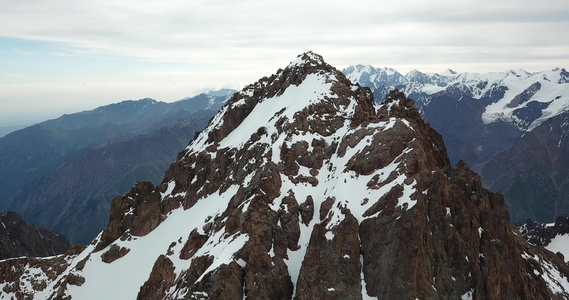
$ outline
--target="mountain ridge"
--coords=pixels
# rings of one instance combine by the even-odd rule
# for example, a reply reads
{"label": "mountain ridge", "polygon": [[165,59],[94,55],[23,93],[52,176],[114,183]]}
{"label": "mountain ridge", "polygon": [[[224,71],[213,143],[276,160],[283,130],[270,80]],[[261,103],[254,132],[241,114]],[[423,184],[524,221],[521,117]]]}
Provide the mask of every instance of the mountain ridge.
{"label": "mountain ridge", "polygon": [[[473,98],[478,99],[496,92],[501,93],[500,89],[506,87],[504,95],[491,103],[486,104],[486,109],[482,115],[483,123],[488,124],[501,120],[515,125],[523,131],[530,131],[547,119],[557,115],[569,108],[569,102],[566,97],[569,93],[569,87],[560,85],[569,82],[569,73],[564,69],[556,68],[548,71],[530,72],[523,70],[509,70],[502,72],[476,73],[469,72],[461,73],[452,72],[432,73],[423,73],[417,70],[412,70],[404,76],[392,68],[375,68],[370,65],[354,65],[343,70],[349,79],[362,85],[384,92],[390,89],[397,88],[403,91],[411,97],[416,97],[423,93],[429,95],[442,91],[446,88],[457,88],[468,92]],[[544,106],[538,109],[541,111],[537,117],[530,117],[522,111],[527,110],[537,111],[527,106],[532,98],[532,102]],[[542,90],[552,90],[548,93],[540,92],[542,85],[549,85]],[[518,101],[525,96],[526,101]],[[429,105],[426,102],[418,105]]]}

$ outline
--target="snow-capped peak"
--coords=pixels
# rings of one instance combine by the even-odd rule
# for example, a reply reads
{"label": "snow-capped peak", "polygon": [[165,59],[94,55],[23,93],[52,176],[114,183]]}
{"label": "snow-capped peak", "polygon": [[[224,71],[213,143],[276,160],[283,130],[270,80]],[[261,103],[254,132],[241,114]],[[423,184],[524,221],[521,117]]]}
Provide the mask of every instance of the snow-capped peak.
{"label": "snow-capped peak", "polygon": [[[324,62],[321,56],[308,52],[301,55],[285,69],[270,77],[263,78],[257,82],[247,86],[241,91],[235,94],[208,126],[187,148],[199,151],[211,146],[220,147],[238,147],[245,143],[251,135],[257,132],[262,126],[269,136],[273,136],[282,131],[282,127],[295,122],[299,114],[306,114],[312,108],[332,105],[334,109],[321,113],[313,112],[311,118],[333,119],[340,115],[345,119],[349,119],[353,114],[353,107],[350,103],[356,101],[354,92],[360,88],[347,81],[343,74]],[[244,120],[231,120],[235,114],[242,116]],[[317,131],[319,128],[311,127],[307,131]],[[323,121],[321,128],[328,123]]]}
{"label": "snow-capped peak", "polygon": [[298,55],[297,59],[296,59],[289,64],[288,68],[291,68],[297,66],[301,66],[307,64],[314,66],[317,65],[325,63],[322,57],[322,56],[311,51],[308,51],[300,55]]}
{"label": "snow-capped peak", "polygon": [[360,85],[365,86],[372,88],[377,88],[380,86],[375,83],[381,82],[389,85],[394,87],[400,84],[403,78],[403,76],[395,69],[386,67],[382,68],[375,68],[370,65],[355,65],[347,68],[342,71],[350,81],[359,83]]}
{"label": "snow-capped peak", "polygon": [[426,74],[421,72],[416,69],[411,69],[405,76],[405,78],[412,79],[416,78],[420,78],[424,76],[428,76]]}
{"label": "snow-capped peak", "polygon": [[458,74],[459,73],[449,68],[444,71],[440,73],[440,75],[445,76],[453,76]]}

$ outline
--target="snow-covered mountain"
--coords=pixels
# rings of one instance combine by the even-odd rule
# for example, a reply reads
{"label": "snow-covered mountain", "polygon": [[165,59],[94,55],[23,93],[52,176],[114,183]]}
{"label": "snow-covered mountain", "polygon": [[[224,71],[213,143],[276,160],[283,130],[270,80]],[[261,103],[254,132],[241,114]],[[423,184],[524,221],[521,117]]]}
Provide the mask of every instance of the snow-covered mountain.
{"label": "snow-covered mountain", "polygon": [[569,152],[569,145],[564,138],[569,132],[565,125],[569,111],[569,72],[562,69],[531,73],[521,70],[481,74],[475,73],[460,73],[450,70],[436,74],[427,74],[414,70],[404,76],[389,68],[374,68],[370,66],[357,65],[344,69],[346,76],[356,83],[372,88],[376,101],[393,88],[397,88],[409,94],[415,100],[423,118],[443,135],[452,164],[463,159],[475,170],[481,174],[483,181],[490,190],[503,192],[514,222],[523,223],[529,218],[541,222],[553,222],[557,216],[569,213],[569,195],[566,191],[569,168],[565,158]]}
{"label": "snow-covered mountain", "polygon": [[319,55],[307,51],[274,75],[260,79],[235,95],[178,157],[165,174],[163,182],[155,187],[149,182],[139,182],[127,193],[113,199],[109,225],[85,249],[73,248],[66,255],[47,259],[23,258],[0,262],[0,289],[5,297],[45,299],[245,299],[525,299],[563,299],[569,296],[569,270],[561,258],[542,248],[527,243],[511,223],[502,197],[483,188],[478,177],[464,162],[451,166],[440,134],[423,121],[413,102],[399,91],[391,91],[381,105],[375,105],[371,90],[353,84],[340,72],[324,62]]}
{"label": "snow-covered mountain", "polygon": [[523,70],[509,70],[505,72],[483,73],[458,73],[450,69],[440,73],[428,74],[413,70],[404,76],[392,68],[377,68],[367,65],[354,65],[343,70],[344,74],[352,81],[371,88],[385,94],[396,87],[418,101],[418,107],[428,106],[430,101],[430,95],[442,92],[455,90],[475,99],[483,100],[485,108],[480,119],[486,124],[501,121],[513,124],[523,131],[530,131],[549,118],[553,117],[569,109],[569,73],[564,69],[555,69],[548,71],[530,73]]}

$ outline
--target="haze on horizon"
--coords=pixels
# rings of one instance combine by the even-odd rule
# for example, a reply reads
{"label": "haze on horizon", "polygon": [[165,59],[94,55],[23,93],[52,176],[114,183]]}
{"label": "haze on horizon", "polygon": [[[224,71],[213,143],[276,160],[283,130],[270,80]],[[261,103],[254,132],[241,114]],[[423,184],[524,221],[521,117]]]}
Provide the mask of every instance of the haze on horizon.
{"label": "haze on horizon", "polygon": [[171,102],[212,89],[229,88],[239,89],[263,76],[271,74],[308,49],[322,55],[328,63],[340,68],[355,64],[368,64],[378,67],[390,66],[403,73],[416,69],[426,72],[440,72],[448,68],[461,72],[484,72],[523,69],[531,72],[569,66],[569,1],[551,0],[547,4],[533,1],[499,1],[488,4],[477,1],[456,1],[440,0],[428,2],[407,1],[396,3],[392,1],[289,1],[276,3],[265,1],[157,1],[61,0],[56,2],[35,0],[21,1],[0,0],[2,7],[0,14],[0,126],[32,123],[124,100],[150,97],[160,101]]}

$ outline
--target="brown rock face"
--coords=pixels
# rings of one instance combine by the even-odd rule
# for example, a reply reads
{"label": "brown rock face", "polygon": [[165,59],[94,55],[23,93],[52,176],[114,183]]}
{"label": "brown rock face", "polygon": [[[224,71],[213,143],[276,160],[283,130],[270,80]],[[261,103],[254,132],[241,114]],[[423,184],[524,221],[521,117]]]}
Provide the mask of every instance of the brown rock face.
{"label": "brown rock face", "polygon": [[162,299],[165,292],[167,290],[171,287],[174,282],[175,277],[173,264],[165,255],[161,255],[156,261],[151,272],[148,280],[144,284],[141,288],[137,298],[143,300],[158,299],[156,300]]}
{"label": "brown rock face", "polygon": [[360,262],[359,225],[356,218],[347,211],[346,219],[334,228],[335,236],[330,240],[326,235],[326,224],[319,224],[314,227],[306,254],[304,258],[297,283],[297,296],[302,299],[361,299],[361,291],[362,291],[360,274],[361,266]]}
{"label": "brown rock face", "polygon": [[148,198],[152,193],[154,188],[151,182],[138,182],[127,194],[116,197],[112,203],[110,213],[110,220],[109,224],[102,234],[100,242],[97,245],[97,250],[102,249],[125,233],[126,230],[132,228],[140,230],[139,228],[146,227],[147,229],[141,233],[148,233],[150,228],[147,224],[157,224],[159,219],[158,214],[160,210],[155,210],[157,200],[155,196],[151,202]]}
{"label": "brown rock face", "polygon": [[126,255],[130,251],[129,249],[124,247],[120,247],[114,244],[107,250],[107,251],[102,254],[101,258],[103,262],[107,263],[111,263],[116,260]]}
{"label": "brown rock face", "polygon": [[[123,295],[147,299],[361,299],[369,296],[383,299],[566,299],[569,295],[563,285],[569,285],[569,270],[561,258],[541,248],[527,244],[511,223],[501,194],[491,193],[482,187],[479,177],[462,162],[454,166],[450,165],[441,136],[421,119],[411,100],[398,90],[389,93],[383,105],[376,107],[369,90],[352,85],[341,73],[325,63],[319,55],[308,52],[274,75],[249,86],[232,98],[206,129],[178,157],[166,173],[163,183],[156,187],[141,182],[113,202],[109,227],[80,255],[81,261],[72,263],[50,281],[61,297],[77,295],[94,287],[88,276],[80,287],[66,288],[73,278],[117,266],[134,264],[143,270],[144,280],[123,287]],[[4,267],[10,280],[21,276]],[[125,270],[124,277],[139,278],[138,274]],[[152,261],[141,261],[140,257],[152,257]]]}

